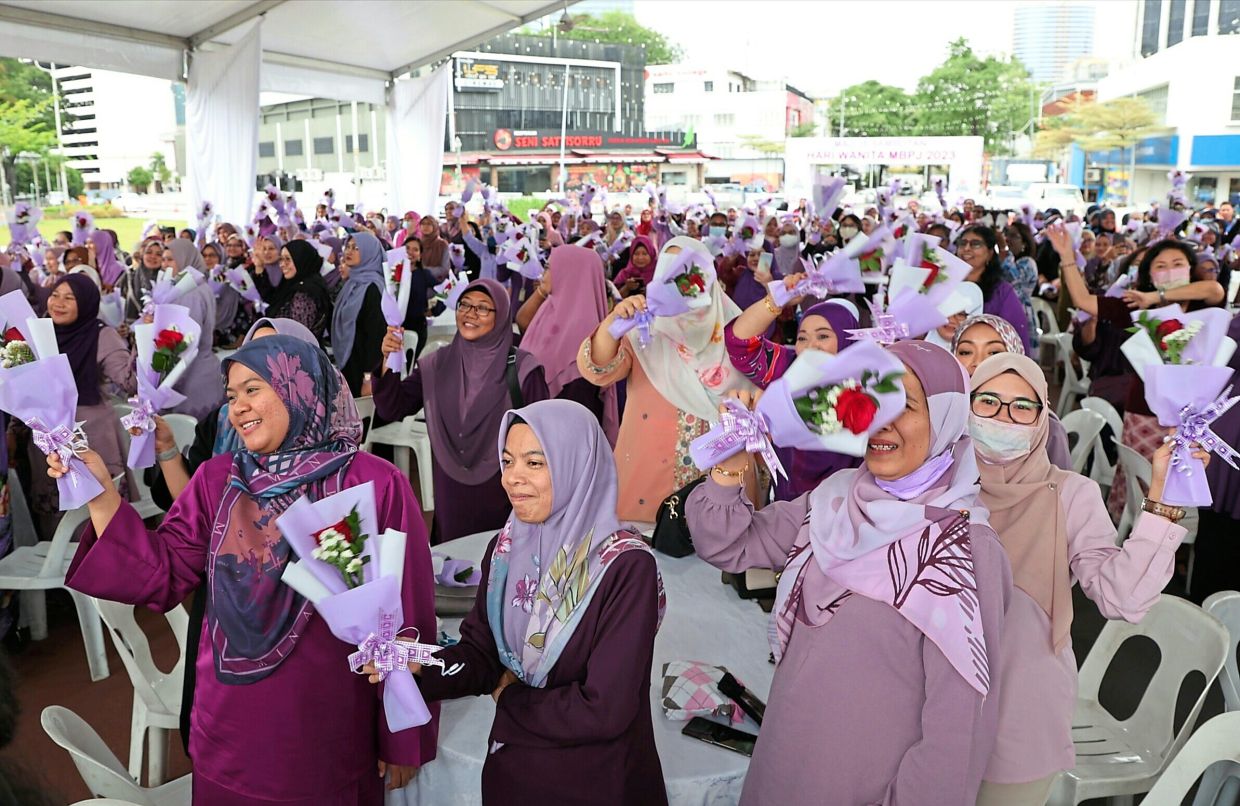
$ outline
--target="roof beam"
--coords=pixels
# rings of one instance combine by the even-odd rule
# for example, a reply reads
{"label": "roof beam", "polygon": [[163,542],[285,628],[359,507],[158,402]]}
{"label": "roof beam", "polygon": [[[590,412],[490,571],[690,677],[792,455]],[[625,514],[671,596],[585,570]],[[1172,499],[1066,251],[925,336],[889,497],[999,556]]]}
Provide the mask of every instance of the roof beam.
{"label": "roof beam", "polygon": [[315,58],[264,50],[262,54],[263,61],[269,63],[353,76],[384,81],[388,81],[390,77],[386,71],[368,67],[348,64]]}
{"label": "roof beam", "polygon": [[15,23],[83,34],[92,34],[122,41],[137,42],[149,45],[180,50],[184,50],[190,47],[190,40],[166,34],[125,26],[51,13],[42,10],[38,11],[0,4],[0,21]]}
{"label": "roof beam", "polygon": [[263,15],[268,11],[282,4],[285,0],[259,0],[250,5],[189,37],[189,48],[194,49],[217,36],[233,29],[256,17]]}

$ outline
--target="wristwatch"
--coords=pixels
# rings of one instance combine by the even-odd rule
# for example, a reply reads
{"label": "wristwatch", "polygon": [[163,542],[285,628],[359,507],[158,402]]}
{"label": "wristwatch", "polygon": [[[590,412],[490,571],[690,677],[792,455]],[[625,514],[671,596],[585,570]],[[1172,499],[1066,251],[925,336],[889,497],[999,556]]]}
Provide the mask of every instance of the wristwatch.
{"label": "wristwatch", "polygon": [[169,461],[180,456],[180,452],[178,448],[174,446],[174,447],[162,452],[158,453],[156,457],[158,462],[164,462]]}
{"label": "wristwatch", "polygon": [[1167,302],[1164,289],[1158,289],[1159,300],[1161,304],[1165,305]]}
{"label": "wristwatch", "polygon": [[1174,523],[1178,523],[1186,514],[1186,510],[1181,507],[1172,506],[1155,501],[1147,497],[1143,499],[1141,507],[1142,511],[1147,512],[1166,519]]}

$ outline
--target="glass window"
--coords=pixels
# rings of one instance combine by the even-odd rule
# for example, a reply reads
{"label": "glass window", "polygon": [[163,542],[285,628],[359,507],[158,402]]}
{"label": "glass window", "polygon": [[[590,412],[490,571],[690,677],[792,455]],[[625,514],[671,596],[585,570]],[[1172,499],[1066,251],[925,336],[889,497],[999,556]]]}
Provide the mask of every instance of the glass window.
{"label": "glass window", "polygon": [[1218,35],[1228,35],[1240,32],[1240,0],[1219,0]]}
{"label": "glass window", "polygon": [[1187,0],[1170,0],[1167,39],[1167,47],[1172,46],[1182,41],[1183,37]]}
{"label": "glass window", "polygon": [[713,92],[713,81],[704,81],[704,92]]}
{"label": "glass window", "polygon": [[[368,152],[368,134],[360,134],[358,139],[359,149],[360,152]],[[353,153],[353,135],[345,135],[346,145],[345,153]]]}
{"label": "glass window", "polygon": [[1147,56],[1159,51],[1161,14],[1161,0],[1144,0],[1143,9],[1141,44],[1141,56]]}
{"label": "glass window", "polygon": [[286,156],[301,156],[303,153],[303,145],[302,140],[298,139],[299,140],[288,140],[284,142],[284,152]]}
{"label": "glass window", "polygon": [[275,157],[274,141],[258,142],[258,157]]}
{"label": "glass window", "polygon": [[1231,121],[1240,121],[1240,75],[1234,79],[1232,104],[1231,111]]}
{"label": "glass window", "polygon": [[1209,22],[1209,15],[1211,0],[1194,0],[1194,7],[1192,21],[1192,36],[1202,36],[1208,34]]}
{"label": "glass window", "polygon": [[1166,121],[1168,98],[1168,86],[1165,85],[1136,94],[1147,102],[1154,116],[1157,125],[1165,125]]}
{"label": "glass window", "polygon": [[653,94],[670,94],[674,92],[674,82],[666,82],[662,83],[657,83],[653,84]]}
{"label": "glass window", "polygon": [[317,137],[313,138],[313,153],[317,155],[322,154],[330,154],[334,152],[334,138],[329,136],[327,137]]}

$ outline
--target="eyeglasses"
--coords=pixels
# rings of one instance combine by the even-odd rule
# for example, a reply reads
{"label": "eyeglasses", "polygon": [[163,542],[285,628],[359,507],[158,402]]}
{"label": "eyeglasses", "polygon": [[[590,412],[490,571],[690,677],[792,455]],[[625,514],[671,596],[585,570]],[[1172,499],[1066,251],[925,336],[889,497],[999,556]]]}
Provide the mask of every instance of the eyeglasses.
{"label": "eyeglasses", "polygon": [[496,313],[496,309],[484,306],[461,302],[457,306],[456,310],[463,315],[475,314],[480,318],[488,318],[492,316]]}
{"label": "eyeglasses", "polygon": [[958,240],[957,245],[959,249],[983,249],[988,248],[984,240],[977,239]]}
{"label": "eyeglasses", "polygon": [[988,419],[996,417],[1003,409],[1007,408],[1008,416],[1012,422],[1022,425],[1031,425],[1036,422],[1043,407],[1042,403],[1024,398],[1016,398],[1010,401],[1004,401],[995,394],[986,392],[977,392],[972,395],[971,402],[971,411],[977,416]]}

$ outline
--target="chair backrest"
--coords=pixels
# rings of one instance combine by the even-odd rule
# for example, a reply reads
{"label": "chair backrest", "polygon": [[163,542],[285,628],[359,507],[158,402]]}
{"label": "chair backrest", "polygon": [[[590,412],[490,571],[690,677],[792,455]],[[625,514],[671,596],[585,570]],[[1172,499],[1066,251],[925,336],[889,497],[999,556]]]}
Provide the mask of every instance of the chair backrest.
{"label": "chair backrest", "polygon": [[425,346],[422,351],[422,357],[450,343],[455,336],[455,332],[448,334],[435,334],[429,335]]}
{"label": "chair backrest", "polygon": [[1220,620],[1227,628],[1229,635],[1229,645],[1223,673],[1220,678],[1220,685],[1225,699],[1227,711],[1240,711],[1240,667],[1238,669],[1237,648],[1240,643],[1240,592],[1232,591],[1223,591],[1213,594],[1204,601],[1202,606],[1204,610]]}
{"label": "chair backrest", "polygon": [[[1138,625],[1122,621],[1107,621],[1079,672],[1079,698],[1097,703],[1103,678],[1121,645],[1132,636],[1146,636],[1156,643],[1160,652],[1160,661],[1135,711],[1120,724],[1128,733],[1165,758],[1173,756],[1189,736],[1211,684],[1222,669],[1229,642],[1227,630],[1219,620],[1186,600],[1163,594]],[[1174,727],[1175,713],[1182,684],[1187,676],[1195,670],[1205,677],[1204,684],[1191,711],[1177,732]]]}
{"label": "chair backrest", "polygon": [[1038,327],[1043,335],[1053,335],[1060,333],[1056,312],[1046,300],[1035,296],[1032,300],[1032,307]]}
{"label": "chair backrest", "polygon": [[1061,421],[1071,443],[1073,434],[1076,438],[1070,453],[1073,472],[1082,473],[1090,455],[1094,451],[1106,422],[1104,418],[1095,412],[1082,409],[1077,409],[1066,414]]}
{"label": "chair backrest", "polygon": [[1121,440],[1123,429],[1123,423],[1122,418],[1112,404],[1100,397],[1094,396],[1088,396],[1081,399],[1080,404],[1082,408],[1097,412],[1104,417],[1106,421],[1111,427],[1114,439],[1117,443]]}
{"label": "chair backrest", "polygon": [[66,558],[73,538],[79,529],[89,518],[89,510],[85,505],[77,509],[65,512],[62,517],[50,542],[47,554],[39,575],[40,578],[63,578]]}
{"label": "chair backrest", "polygon": [[[1055,339],[1059,358],[1064,367],[1065,378],[1064,384],[1071,382],[1074,386],[1081,384],[1081,376],[1073,362],[1072,334],[1060,332],[1055,334]],[[1088,365],[1082,362],[1082,366],[1087,369]]]}
{"label": "chair backrest", "polygon": [[1151,462],[1135,450],[1121,443],[1115,443],[1118,454],[1118,464],[1125,471],[1127,485],[1126,493],[1130,501],[1139,502],[1148,490],[1152,480],[1152,466]]}
{"label": "chair backrest", "polygon": [[106,745],[93,728],[74,712],[61,706],[52,705],[42,710],[41,721],[43,729],[51,739],[69,753],[84,782],[93,794],[128,801],[145,806],[154,806],[154,802],[145,791],[134,782],[125,768]]}
{"label": "chair backrest", "polygon": [[188,615],[183,606],[178,606],[165,614],[180,649],[180,656],[172,670],[166,674],[157,667],[151,654],[149,642],[146,635],[134,618],[134,606],[101,599],[94,599],[100,614],[111,635],[114,645],[130,677],[136,696],[140,697],[150,710],[176,715],[180,710],[185,658],[186,634],[188,627]]}
{"label": "chair backrest", "polygon": [[373,420],[375,411],[373,397],[371,396],[365,396],[363,397],[355,397],[354,402],[359,418],[363,424],[364,432],[362,444],[359,446],[362,451],[369,451],[370,447],[370,435],[373,428]]}
{"label": "chair backrest", "polygon": [[[195,439],[198,421],[189,415],[180,413],[170,413],[161,415],[173,433],[174,439],[179,450],[183,452],[191,446]],[[217,412],[213,411],[206,417],[217,417]]]}
{"label": "chair backrest", "polygon": [[401,379],[406,378],[413,368],[419,342],[419,337],[418,333],[410,329],[405,329],[403,335],[403,348],[404,359],[401,372]]}
{"label": "chair backrest", "polygon": [[[1193,785],[1211,765],[1219,761],[1229,761],[1240,763],[1240,712],[1231,712],[1218,715],[1203,724],[1192,736],[1171,762],[1142,801],[1143,806],[1178,806],[1183,802]],[[1204,802],[1214,802],[1211,797]]]}
{"label": "chair backrest", "polygon": [[31,546],[37,544],[39,540],[17,471],[11,467],[7,474],[7,482],[9,489],[9,494],[13,540],[13,547]]}

